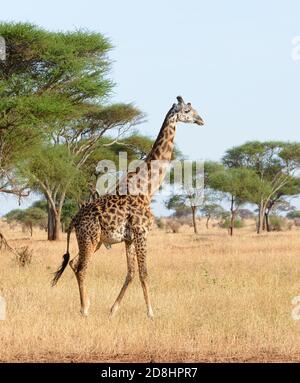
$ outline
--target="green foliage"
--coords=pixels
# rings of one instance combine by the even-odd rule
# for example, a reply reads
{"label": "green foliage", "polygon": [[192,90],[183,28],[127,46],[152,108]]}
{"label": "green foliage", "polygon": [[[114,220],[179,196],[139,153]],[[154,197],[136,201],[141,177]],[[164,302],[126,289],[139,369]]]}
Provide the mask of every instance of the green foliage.
{"label": "green foliage", "polygon": [[[77,201],[89,195],[89,182],[93,182],[96,164],[102,158],[115,158],[116,149],[102,147],[105,133],[116,133],[118,142],[130,128],[142,119],[142,113],[131,104],[121,104],[105,105],[114,84],[106,77],[111,64],[107,56],[112,46],[107,38],[100,34],[86,31],[66,32],[50,32],[29,23],[0,23],[0,35],[6,39],[8,59],[0,63],[0,130],[5,144],[0,153],[4,153],[6,163],[18,167],[17,177],[26,180],[31,188],[43,194],[47,200],[53,217],[60,214],[65,197],[73,198]],[[24,155],[25,150],[29,151]]]}
{"label": "green foliage", "polygon": [[[13,210],[6,214],[5,218],[9,223],[15,221],[29,226],[30,222],[34,226],[38,226],[47,227],[47,215],[48,209],[46,200],[38,200],[33,203],[30,208],[24,210],[18,209]],[[63,205],[61,215],[61,222],[66,230],[69,225],[71,220],[78,210],[78,205],[76,201],[69,198],[66,198]]]}
{"label": "green foliage", "polygon": [[84,167],[89,169],[89,172],[92,173],[95,169],[98,162],[102,160],[109,160],[113,161],[116,165],[116,170],[119,170],[118,164],[120,152],[127,152],[127,158],[129,163],[134,160],[143,158],[145,154],[149,152],[154,142],[148,137],[143,135],[136,132],[134,132],[126,137],[119,139],[116,143],[111,136],[102,137],[98,140],[96,145],[93,151],[87,160]]}
{"label": "green foliage", "polygon": [[64,230],[66,230],[70,224],[71,220],[75,215],[78,211],[78,205],[75,200],[69,199],[67,198],[64,202],[62,209],[61,217],[61,221],[63,225]]}
{"label": "green foliage", "polygon": [[219,172],[222,172],[224,169],[224,165],[218,162],[212,161],[205,161],[204,164],[204,185],[206,189],[210,187],[210,180],[211,176]]}
{"label": "green foliage", "polygon": [[[0,107],[0,125],[5,143],[5,151],[3,155],[7,163],[16,158],[23,157],[25,152],[34,150],[32,144],[39,144],[45,133],[42,129],[57,124],[61,119],[66,122],[78,114],[82,109],[79,104],[94,97],[105,96],[111,87],[108,81],[103,78],[107,64],[103,57],[110,47],[109,43],[100,35],[78,32],[65,34],[48,32],[33,25],[17,23],[1,23],[0,28],[0,35],[5,38],[7,49],[7,60],[0,63],[0,94],[1,98]],[[90,75],[86,75],[88,69]]]}
{"label": "green foliage", "polygon": [[42,143],[53,139],[53,132],[61,129],[60,123],[69,124],[91,110],[91,104],[97,105],[109,95],[113,85],[106,77],[110,64],[107,54],[111,48],[109,41],[100,34],[85,31],[67,32],[50,32],[29,23],[12,23],[2,22],[0,26],[0,35],[5,39],[7,54],[6,60],[0,62],[0,176],[3,184],[11,181],[11,173],[16,163],[30,157]]}
{"label": "green foliage", "polygon": [[77,196],[81,191],[80,186],[83,181],[82,175],[74,165],[73,156],[70,154],[65,145],[57,145],[55,146],[49,145],[42,146],[33,153],[30,158],[22,163],[19,163],[19,170],[27,177],[28,182],[32,189],[39,191],[45,191],[47,188],[55,190],[56,195],[60,195],[67,188],[69,195]]}
{"label": "green foliage", "polygon": [[35,201],[31,206],[31,207],[38,208],[46,212],[47,212],[47,201],[43,199],[41,200]]}
{"label": "green foliage", "polygon": [[190,207],[186,205],[186,197],[183,195],[173,195],[170,199],[165,202],[165,206],[170,210],[175,210],[174,216],[179,217],[186,216],[191,214],[191,209]]}
{"label": "green foliage", "polygon": [[285,230],[287,226],[286,222],[283,217],[272,215],[269,217],[269,221],[271,229],[271,230],[276,231],[281,231]]}
{"label": "green foliage", "polygon": [[228,194],[234,198],[236,203],[240,205],[241,204],[253,199],[260,191],[262,186],[259,178],[253,170],[244,168],[232,168],[222,167],[218,166],[217,168],[210,169],[210,173],[206,175],[208,186],[214,189]]}
{"label": "green foliage", "polygon": [[5,219],[6,217],[6,221],[9,223],[16,221],[17,222],[23,222],[23,220],[26,214],[24,210],[20,209],[13,209],[4,216]]}
{"label": "green foliage", "polygon": [[208,217],[213,218],[217,218],[221,217],[224,211],[224,209],[219,204],[213,203],[206,203],[208,204],[204,204],[200,209],[200,213],[205,216]]}
{"label": "green foliage", "polygon": [[104,76],[107,72],[110,64],[107,58],[107,53],[111,48],[109,41],[100,34],[85,31],[67,32],[50,32],[29,23],[0,23],[0,35],[6,40],[7,59],[1,63],[0,70],[3,78],[11,84],[9,91],[16,91],[23,94],[28,94],[34,89],[34,94],[39,95],[44,92],[51,92],[52,96],[64,95],[73,101],[89,100],[94,97],[106,96],[112,85]]}
{"label": "green foliage", "polygon": [[39,207],[30,207],[24,210],[20,209],[16,209],[11,211],[4,216],[6,219],[8,223],[15,222],[17,222],[23,225],[30,230],[32,236],[32,230],[34,226],[45,226],[47,222],[47,214],[44,210]]}
{"label": "green foliage", "polygon": [[292,219],[296,218],[300,218],[300,210],[296,210],[288,212],[286,216],[288,217],[286,218]]}
{"label": "green foliage", "polygon": [[27,222],[33,225],[33,226],[37,225],[44,224],[47,218],[47,215],[44,210],[41,209],[37,207],[31,207],[25,210],[24,223],[28,223]]}
{"label": "green foliage", "polygon": [[257,192],[251,197],[249,202],[260,203],[269,199],[277,200],[283,195],[294,195],[300,193],[300,188],[299,179],[292,174],[300,165],[300,143],[293,143],[277,141],[269,141],[265,142],[253,141],[231,149],[227,150],[223,160],[224,165],[229,168],[240,168],[242,167],[255,172],[259,179],[259,183],[257,187]]}
{"label": "green foliage", "polygon": [[[245,225],[244,220],[238,218],[234,220],[234,228],[243,228]],[[220,227],[228,229],[230,226],[231,225],[230,218],[226,217],[220,224]]]}

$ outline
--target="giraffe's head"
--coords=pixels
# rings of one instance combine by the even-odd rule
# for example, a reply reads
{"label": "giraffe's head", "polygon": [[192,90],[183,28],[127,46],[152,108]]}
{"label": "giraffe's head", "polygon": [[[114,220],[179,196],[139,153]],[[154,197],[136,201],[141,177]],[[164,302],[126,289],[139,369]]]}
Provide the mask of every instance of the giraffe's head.
{"label": "giraffe's head", "polygon": [[185,103],[182,97],[178,96],[177,98],[178,102],[173,104],[174,113],[177,115],[177,121],[183,122],[186,123],[195,123],[199,125],[204,125],[204,121],[203,120],[198,113],[192,106],[191,103]]}

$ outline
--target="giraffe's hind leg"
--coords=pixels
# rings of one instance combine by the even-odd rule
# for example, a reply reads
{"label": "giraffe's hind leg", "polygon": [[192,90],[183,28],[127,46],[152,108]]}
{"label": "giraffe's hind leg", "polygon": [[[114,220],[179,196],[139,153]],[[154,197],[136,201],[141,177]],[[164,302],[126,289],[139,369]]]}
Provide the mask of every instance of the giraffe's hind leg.
{"label": "giraffe's hind leg", "polygon": [[119,306],[124,295],[128,287],[133,280],[135,275],[135,250],[132,242],[125,242],[126,249],[127,265],[127,275],[125,281],[117,298],[110,311],[110,316],[113,316],[119,307]]}
{"label": "giraffe's hind leg", "polygon": [[[70,267],[71,267],[75,274],[76,275],[77,266],[78,264],[78,260],[79,254],[77,254],[69,263]],[[94,251],[95,252],[101,247],[102,243],[100,240],[96,247]]]}
{"label": "giraffe's hind leg", "polygon": [[90,300],[88,294],[86,286],[86,280],[87,270],[90,259],[92,255],[101,245],[98,240],[96,241],[92,241],[91,237],[86,235],[81,236],[78,234],[77,236],[78,238],[79,254],[69,263],[75,274],[78,284],[80,296],[81,307],[81,311],[82,315],[87,316],[90,304]]}

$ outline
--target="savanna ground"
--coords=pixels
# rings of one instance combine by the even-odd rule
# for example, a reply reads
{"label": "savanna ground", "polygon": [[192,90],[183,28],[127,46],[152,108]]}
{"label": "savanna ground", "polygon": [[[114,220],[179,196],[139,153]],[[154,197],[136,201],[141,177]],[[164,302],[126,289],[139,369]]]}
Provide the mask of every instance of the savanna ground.
{"label": "savanna ground", "polygon": [[[57,243],[45,241],[45,232],[36,231],[32,239],[18,227],[12,230],[3,222],[1,228],[13,246],[29,245],[33,250],[32,264],[24,268],[17,266],[13,256],[2,250],[0,254],[0,291],[7,301],[7,319],[0,322],[0,361],[79,361],[300,361],[300,322],[292,319],[292,298],[300,294],[300,231],[293,227],[292,231],[255,235],[253,225],[237,230],[234,237],[230,239],[225,229],[213,228],[207,231],[201,222],[199,235],[194,235],[191,228],[185,226],[179,234],[166,233],[162,230],[154,229],[149,238],[149,251],[148,260],[152,301],[155,315],[154,321],[148,320],[138,276],[129,288],[118,312],[111,321],[108,317],[109,310],[120,289],[126,275],[126,262],[123,244],[113,246],[111,250],[102,248],[96,253],[90,266],[88,282],[91,300],[90,316],[84,319],[79,313],[79,295],[74,275],[69,266],[56,287],[50,287],[51,275],[61,262],[61,258],[66,248],[65,238]],[[77,250],[76,239],[72,233],[71,254],[75,257]]]}

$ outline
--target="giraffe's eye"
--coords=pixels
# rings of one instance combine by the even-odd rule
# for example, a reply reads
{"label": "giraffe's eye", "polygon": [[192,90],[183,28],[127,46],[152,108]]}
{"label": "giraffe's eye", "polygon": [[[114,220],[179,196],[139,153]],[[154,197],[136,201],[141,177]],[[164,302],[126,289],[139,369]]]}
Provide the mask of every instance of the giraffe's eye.
{"label": "giraffe's eye", "polygon": [[185,113],[189,113],[189,110],[186,110]]}

